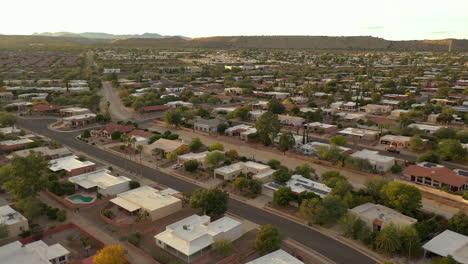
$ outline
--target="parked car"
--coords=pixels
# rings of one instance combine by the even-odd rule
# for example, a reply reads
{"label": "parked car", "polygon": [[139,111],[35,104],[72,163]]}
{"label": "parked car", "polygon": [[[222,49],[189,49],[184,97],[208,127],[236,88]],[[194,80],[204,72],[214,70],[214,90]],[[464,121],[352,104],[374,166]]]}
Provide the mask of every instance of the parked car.
{"label": "parked car", "polygon": [[178,164],[174,164],[172,167],[172,169],[177,169],[182,167],[184,165],[180,164],[176,163]]}
{"label": "parked car", "polygon": [[386,148],[386,151],[389,152],[393,153],[400,154],[400,150],[399,150],[395,148]]}

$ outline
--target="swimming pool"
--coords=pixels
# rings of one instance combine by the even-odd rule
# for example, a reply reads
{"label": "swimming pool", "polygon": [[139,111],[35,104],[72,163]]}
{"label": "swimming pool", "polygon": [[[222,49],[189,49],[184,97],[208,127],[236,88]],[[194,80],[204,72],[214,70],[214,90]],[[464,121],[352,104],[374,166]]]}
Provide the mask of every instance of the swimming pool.
{"label": "swimming pool", "polygon": [[89,203],[93,202],[95,198],[93,197],[84,196],[80,194],[76,194],[68,197],[66,197],[70,200],[77,203]]}

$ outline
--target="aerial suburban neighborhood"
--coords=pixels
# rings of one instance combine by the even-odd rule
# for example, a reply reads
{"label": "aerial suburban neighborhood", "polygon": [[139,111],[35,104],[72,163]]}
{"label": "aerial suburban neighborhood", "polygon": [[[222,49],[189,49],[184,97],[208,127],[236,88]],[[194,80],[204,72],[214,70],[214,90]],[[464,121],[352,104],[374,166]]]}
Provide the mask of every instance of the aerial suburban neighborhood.
{"label": "aerial suburban neighborhood", "polygon": [[468,264],[468,40],[394,41],[371,37],[260,36],[192,38],[154,34],[126,35],[58,32],[27,35],[0,35],[0,264],[175,264],[184,263],[207,264],[374,264]]}

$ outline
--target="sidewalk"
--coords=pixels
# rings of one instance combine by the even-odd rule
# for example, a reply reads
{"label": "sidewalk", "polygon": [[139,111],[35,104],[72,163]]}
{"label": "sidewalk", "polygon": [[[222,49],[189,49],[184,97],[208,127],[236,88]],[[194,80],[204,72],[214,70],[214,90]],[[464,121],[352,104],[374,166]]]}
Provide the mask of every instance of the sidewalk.
{"label": "sidewalk", "polygon": [[67,211],[67,219],[66,223],[73,223],[77,225],[92,235],[100,240],[107,245],[118,244],[123,245],[126,250],[129,261],[133,264],[153,264],[155,263],[145,257],[135,250],[124,243],[122,243],[116,238],[112,236],[100,229],[97,225],[78,213],[76,213],[71,210],[44,193],[40,193],[39,198],[41,201],[51,206],[63,209]]}

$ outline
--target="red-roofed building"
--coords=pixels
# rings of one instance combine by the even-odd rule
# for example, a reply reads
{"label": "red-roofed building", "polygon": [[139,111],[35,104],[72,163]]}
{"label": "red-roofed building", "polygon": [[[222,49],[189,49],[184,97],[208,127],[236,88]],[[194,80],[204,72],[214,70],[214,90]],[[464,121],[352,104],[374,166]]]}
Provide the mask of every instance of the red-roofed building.
{"label": "red-roofed building", "polygon": [[143,112],[150,112],[165,111],[169,109],[169,107],[165,105],[158,105],[154,106],[150,106],[144,107],[142,109]]}
{"label": "red-roofed building", "polygon": [[440,165],[429,163],[420,163],[420,164],[408,166],[403,172],[403,176],[404,176],[406,180],[419,184],[428,186],[436,188],[445,187],[449,188],[453,191],[460,191],[468,189],[468,177],[457,174],[456,172],[445,167]]}
{"label": "red-roofed building", "polygon": [[135,129],[135,126],[131,125],[122,125],[114,123],[108,123],[105,128],[100,131],[99,131],[98,135],[103,137],[107,137],[110,138],[113,133],[118,131],[119,132],[122,134],[126,134]]}
{"label": "red-roofed building", "polygon": [[153,133],[142,130],[135,129],[126,135],[131,138],[132,137],[143,137],[148,139],[154,135]]}
{"label": "red-roofed building", "polygon": [[32,110],[37,113],[44,114],[58,113],[60,109],[64,108],[62,106],[54,105],[39,104],[32,107]]}

